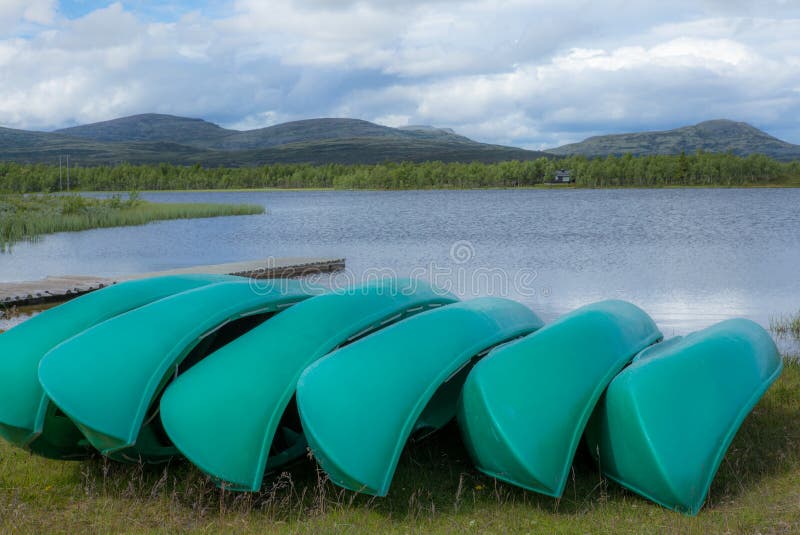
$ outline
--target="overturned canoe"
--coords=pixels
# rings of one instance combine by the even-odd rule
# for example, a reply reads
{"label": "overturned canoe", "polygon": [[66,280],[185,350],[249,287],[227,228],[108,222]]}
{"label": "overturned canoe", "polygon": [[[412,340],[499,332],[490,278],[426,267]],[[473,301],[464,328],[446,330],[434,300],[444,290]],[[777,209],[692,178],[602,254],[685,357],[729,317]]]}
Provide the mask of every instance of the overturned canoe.
{"label": "overturned canoe", "polygon": [[652,319],[635,305],[621,301],[604,301],[580,308],[522,339],[493,350],[472,369],[464,385],[458,415],[459,424],[467,448],[478,469],[494,477],[543,494],[560,497],[566,484],[574,455],[586,424],[600,396],[614,376],[641,350],[663,337]]}
{"label": "overturned canoe", "polygon": [[412,317],[347,346],[314,363],[302,374],[298,384],[297,401],[304,432],[314,456],[333,482],[353,490],[381,496],[387,493],[402,450],[412,433],[434,431],[454,417],[461,386],[471,365],[478,356],[493,346],[530,333],[543,325],[540,319],[524,305],[504,299],[483,298],[447,306]]}
{"label": "overturned canoe", "polygon": [[449,293],[435,290],[425,282],[394,280],[360,286],[311,298],[270,319],[207,357],[182,375],[167,388],[161,400],[161,418],[165,430],[176,447],[194,464],[229,489],[258,491],[266,470],[306,454],[306,444],[295,413],[283,415],[294,395],[297,381],[302,371],[311,363],[340,346],[410,316],[458,300]]}
{"label": "overturned canoe", "polygon": [[95,448],[119,460],[157,461],[172,455],[174,451],[157,425],[142,424],[158,423],[156,398],[193,349],[200,348],[200,358],[204,349],[213,346],[215,337],[226,324],[247,317],[259,320],[310,296],[297,281],[277,280],[257,288],[248,281],[226,282],[206,286],[165,298],[99,324],[53,349],[42,359],[39,369],[39,379],[46,394],[77,426]]}
{"label": "overturned canoe", "polygon": [[606,394],[591,419],[586,432],[587,442],[593,454],[597,456],[603,473],[620,484],[668,508],[694,515],[700,510],[722,459],[740,425],[781,371],[782,361],[774,342],[763,328],[749,320],[736,319],[725,321],[682,338],[676,338],[644,350],[610,384]]}
{"label": "overturned canoe", "polygon": [[151,278],[120,283],[89,293],[43,312],[0,335],[0,436],[14,444],[46,457],[60,459],[84,457],[90,450],[79,444],[84,438],[70,421],[52,406],[42,390],[37,374],[39,363],[43,356],[55,346],[103,321],[167,296],[221,281],[241,280],[237,277],[217,275],[177,275]]}

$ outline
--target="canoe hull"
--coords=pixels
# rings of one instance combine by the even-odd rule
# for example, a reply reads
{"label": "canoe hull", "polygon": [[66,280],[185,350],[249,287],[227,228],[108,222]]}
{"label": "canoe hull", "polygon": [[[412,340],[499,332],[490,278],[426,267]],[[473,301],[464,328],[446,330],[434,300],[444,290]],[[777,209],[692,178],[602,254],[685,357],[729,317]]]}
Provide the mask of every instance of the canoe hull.
{"label": "canoe hull", "polygon": [[139,437],[145,424],[158,418],[153,403],[168,383],[178,372],[178,367],[193,350],[211,342],[220,328],[230,322],[250,316],[275,313],[310,296],[298,281],[277,281],[266,290],[260,292],[247,281],[218,283],[181,293],[155,302],[97,325],[53,349],[42,360],[39,367],[39,380],[47,395],[79,428],[93,447],[118,460],[136,462],[140,460],[155,462],[167,459],[176,452],[163,435],[159,441],[157,431],[149,428],[139,444]]}
{"label": "canoe hull", "polygon": [[413,433],[430,433],[454,417],[461,386],[475,358],[493,346],[530,333],[544,325],[534,313],[519,303],[503,299],[483,298],[447,306],[415,316],[341,349],[318,361],[305,370],[298,383],[298,406],[302,422],[312,453],[334,483],[352,490],[382,496],[387,493],[403,447]]}
{"label": "canoe hull", "polygon": [[662,336],[652,319],[635,305],[620,301],[605,301],[580,308],[522,339],[494,350],[477,364],[468,377],[462,392],[458,418],[465,444],[478,469],[491,476],[530,490],[556,497],[562,496],[576,449],[586,424],[600,396],[614,376],[641,350],[659,340]]}
{"label": "canoe hull", "polygon": [[267,468],[273,469],[306,454],[306,442],[301,430],[280,424],[294,394],[299,376],[308,365],[355,338],[362,337],[416,314],[457,301],[450,293],[435,290],[425,282],[392,280],[351,288],[344,292],[334,292],[314,297],[296,305],[267,321],[209,356],[183,374],[167,388],[161,400],[161,416],[164,427],[171,440],[188,459],[227,489],[258,491]]}
{"label": "canoe hull", "polygon": [[46,353],[63,342],[111,318],[171,295],[214,283],[241,279],[237,277],[218,275],[178,275],[151,278],[120,283],[92,292],[40,313],[0,336],[0,435],[7,440],[38,455],[56,459],[84,458],[92,452],[80,443],[84,438],[66,416],[53,408],[41,387],[37,373],[39,363]]}
{"label": "canoe hull", "polygon": [[782,370],[782,360],[772,339],[764,329],[749,320],[737,319],[723,322],[683,338],[673,339],[645,350],[634,359],[633,363],[613,380],[587,427],[586,439],[590,449],[598,459],[604,474],[626,487],[666,507],[691,515],[697,514],[704,502],[713,479],[728,447],[743,421]]}

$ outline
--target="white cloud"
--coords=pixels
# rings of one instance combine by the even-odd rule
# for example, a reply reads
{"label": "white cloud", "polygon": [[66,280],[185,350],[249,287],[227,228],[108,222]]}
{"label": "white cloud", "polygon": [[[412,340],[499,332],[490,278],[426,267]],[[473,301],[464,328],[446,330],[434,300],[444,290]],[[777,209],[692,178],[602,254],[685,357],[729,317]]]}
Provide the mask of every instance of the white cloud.
{"label": "white cloud", "polygon": [[0,3],[0,37],[13,34],[20,29],[27,29],[32,25],[50,25],[55,19],[57,0],[2,0]]}
{"label": "white cloud", "polygon": [[[610,50],[576,48],[543,64],[523,65],[501,74],[460,76],[423,84],[396,85],[390,88],[355,94],[353,99],[383,110],[394,100],[399,103],[396,113],[414,106],[409,121],[451,125],[467,135],[509,143],[523,143],[534,148],[573,140],[604,130],[657,126],[667,121],[673,125],[686,124],[709,118],[726,117],[748,120],[760,125],[786,117],[795,117],[800,108],[797,97],[785,95],[800,82],[800,72],[793,65],[798,56],[763,57],[747,45],[728,39],[703,39],[680,37],[645,47],[625,46]],[[574,135],[563,135],[571,129]]]}
{"label": "white cloud", "polygon": [[263,112],[255,113],[247,116],[238,121],[222,125],[229,129],[239,130],[250,130],[262,128],[282,123],[291,120],[291,117],[285,115],[275,110],[270,110]]}
{"label": "white cloud", "polygon": [[800,3],[779,0],[650,2],[562,0],[558,2],[539,0],[416,0],[412,2],[339,0],[273,1],[235,0],[223,16],[201,9],[161,23],[136,12],[135,3],[112,3],[73,21],[59,14],[54,0],[0,0],[0,115],[1,125],[25,128],[51,128],[149,111],[202,117],[236,128],[256,128],[287,120],[317,116],[353,116],[392,125],[427,124],[450,127],[484,141],[539,147],[575,140],[594,133],[647,128],[665,128],[718,117],[746,120],[800,142],[800,129],[794,120],[800,110]]}
{"label": "white cloud", "polygon": [[373,121],[378,124],[393,127],[401,127],[410,125],[410,115],[394,114],[390,114],[374,118]]}

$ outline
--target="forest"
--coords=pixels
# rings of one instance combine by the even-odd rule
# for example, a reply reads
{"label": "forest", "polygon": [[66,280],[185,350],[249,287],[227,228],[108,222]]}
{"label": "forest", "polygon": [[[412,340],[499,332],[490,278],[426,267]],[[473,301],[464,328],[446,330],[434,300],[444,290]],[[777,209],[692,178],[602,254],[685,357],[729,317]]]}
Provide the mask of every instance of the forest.
{"label": "forest", "polygon": [[0,163],[0,193],[23,193],[73,191],[192,190],[199,189],[302,188],[367,189],[447,189],[529,187],[550,183],[558,169],[569,169],[574,186],[594,188],[611,187],[728,186],[800,185],[800,161],[783,163],[763,155],[741,156],[701,152],[668,156],[626,156],[589,159],[579,156],[493,163],[446,163],[434,161],[419,163],[406,162],[371,165],[343,165],[277,164],[255,167],[231,168],[227,167],[179,166],[167,164],[72,167],[67,175],[66,169],[42,164]]}

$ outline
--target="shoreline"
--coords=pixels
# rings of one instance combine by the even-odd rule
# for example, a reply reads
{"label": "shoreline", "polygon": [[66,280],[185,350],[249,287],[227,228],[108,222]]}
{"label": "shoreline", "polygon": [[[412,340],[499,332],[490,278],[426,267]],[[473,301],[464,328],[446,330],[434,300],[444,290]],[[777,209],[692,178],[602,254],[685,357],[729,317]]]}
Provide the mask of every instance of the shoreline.
{"label": "shoreline", "polygon": [[[765,184],[743,185],[680,185],[648,186],[607,186],[597,187],[562,184],[542,184],[525,186],[501,187],[453,188],[443,187],[398,189],[376,188],[323,188],[319,187],[299,188],[220,188],[212,189],[208,188],[190,189],[150,189],[136,190],[140,193],[206,193],[229,192],[233,193],[256,192],[396,192],[423,191],[504,191],[527,190],[632,190],[697,189],[800,189],[800,183],[796,184]],[[70,193],[91,194],[125,194],[128,190],[74,190]]]}

